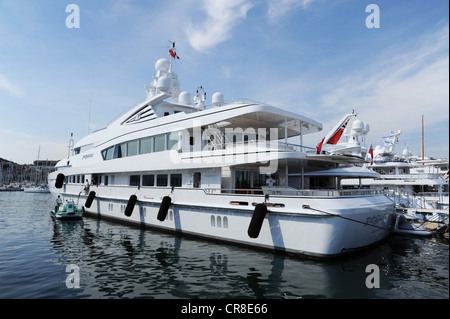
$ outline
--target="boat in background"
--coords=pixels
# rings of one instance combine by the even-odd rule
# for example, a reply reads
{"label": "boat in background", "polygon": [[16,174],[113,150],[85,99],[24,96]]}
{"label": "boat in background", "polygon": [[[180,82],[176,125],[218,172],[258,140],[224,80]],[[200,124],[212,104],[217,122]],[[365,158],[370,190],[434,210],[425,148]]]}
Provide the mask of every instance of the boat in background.
{"label": "boat in background", "polygon": [[27,193],[50,193],[50,189],[49,189],[48,185],[43,185],[36,184],[28,186],[27,186],[23,188],[24,192]]}
{"label": "boat in background", "polygon": [[10,184],[8,185],[2,185],[4,186],[0,187],[0,191],[6,192],[17,191],[22,191],[24,190],[22,186],[17,184]]}
{"label": "boat in background", "polygon": [[447,159],[426,159],[422,160],[412,155],[407,146],[402,152],[402,156],[398,156],[395,151],[395,147],[398,143],[402,131],[398,130],[384,137],[384,146],[377,145],[373,151],[370,163],[365,163],[366,167],[379,174],[378,178],[352,179],[346,179],[342,183],[346,188],[358,187],[379,189],[384,188],[388,196],[394,201],[398,214],[405,215],[403,221],[416,221],[433,233],[438,232],[448,227],[449,213],[449,198],[448,169],[449,163]]}

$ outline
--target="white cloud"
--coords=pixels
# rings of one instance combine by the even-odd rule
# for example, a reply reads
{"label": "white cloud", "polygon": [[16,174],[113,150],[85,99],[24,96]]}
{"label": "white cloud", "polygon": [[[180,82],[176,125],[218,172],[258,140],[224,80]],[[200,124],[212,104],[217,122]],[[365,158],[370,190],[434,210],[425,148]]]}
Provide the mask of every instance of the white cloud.
{"label": "white cloud", "polygon": [[23,91],[18,87],[9,81],[6,77],[1,74],[0,75],[0,89],[5,91],[11,95],[12,96],[18,98],[23,97],[24,95]]}
{"label": "white cloud", "polygon": [[322,96],[322,110],[332,112],[333,116],[340,117],[335,112],[347,108],[354,108],[359,114],[360,119],[370,122],[373,134],[380,136],[387,133],[391,130],[416,131],[420,129],[420,118],[423,113],[430,125],[449,120],[449,86],[448,27],[415,41],[421,45],[413,49],[408,45],[389,50],[380,56],[378,60],[368,64],[367,69],[359,70],[357,74],[350,74],[344,77],[331,92]]}
{"label": "white cloud", "polygon": [[247,0],[203,0],[203,9],[206,14],[205,22],[200,24],[189,25],[186,30],[190,45],[195,49],[199,51],[211,48],[217,44],[228,40],[231,36],[232,29],[241,21],[246,18],[248,12],[253,6],[253,4]]}
{"label": "white cloud", "polygon": [[268,20],[270,24],[278,24],[281,19],[289,12],[298,8],[304,8],[308,6],[313,0],[268,0],[268,6],[269,4],[268,13]]}

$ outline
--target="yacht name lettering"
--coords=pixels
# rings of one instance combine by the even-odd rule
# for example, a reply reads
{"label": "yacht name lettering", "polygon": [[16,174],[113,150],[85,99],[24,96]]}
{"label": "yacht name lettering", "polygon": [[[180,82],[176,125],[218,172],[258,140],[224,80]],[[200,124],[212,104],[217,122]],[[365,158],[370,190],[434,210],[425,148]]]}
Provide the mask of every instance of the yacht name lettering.
{"label": "yacht name lettering", "polygon": [[82,160],[86,159],[91,158],[95,155],[91,153],[91,154],[84,155],[82,158]]}
{"label": "yacht name lettering", "polygon": [[374,225],[382,221],[386,220],[387,215],[385,214],[379,214],[381,215],[370,216],[372,217],[367,217],[366,222],[367,225]]}

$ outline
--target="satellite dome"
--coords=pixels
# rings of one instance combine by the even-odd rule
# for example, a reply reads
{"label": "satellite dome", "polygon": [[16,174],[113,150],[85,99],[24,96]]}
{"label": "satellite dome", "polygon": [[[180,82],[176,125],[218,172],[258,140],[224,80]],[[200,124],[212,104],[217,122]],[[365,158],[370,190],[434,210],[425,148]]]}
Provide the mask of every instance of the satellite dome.
{"label": "satellite dome", "polygon": [[366,122],[364,122],[364,127],[362,132],[363,134],[367,134],[370,130],[370,127],[368,123]]}
{"label": "satellite dome", "polygon": [[163,92],[166,92],[171,89],[172,85],[172,80],[170,77],[163,75],[165,76],[161,76],[158,80],[156,86],[157,89]]}
{"label": "satellite dome", "polygon": [[173,88],[179,89],[180,87],[180,83],[178,79],[177,78],[173,78],[172,80],[172,84]]}
{"label": "satellite dome", "polygon": [[212,104],[215,106],[223,106],[224,104],[224,95],[222,93],[218,92],[217,92],[212,95]]}
{"label": "satellite dome", "polygon": [[170,61],[168,59],[164,58],[160,58],[155,64],[155,69],[157,72],[160,71],[168,72],[170,65]]}
{"label": "satellite dome", "polygon": [[355,120],[352,125],[352,130],[353,130],[359,133],[363,131],[364,129],[364,122],[360,120]]}
{"label": "satellite dome", "polygon": [[191,104],[191,96],[189,92],[185,91],[184,91],[179,94],[178,102],[182,104],[189,105]]}

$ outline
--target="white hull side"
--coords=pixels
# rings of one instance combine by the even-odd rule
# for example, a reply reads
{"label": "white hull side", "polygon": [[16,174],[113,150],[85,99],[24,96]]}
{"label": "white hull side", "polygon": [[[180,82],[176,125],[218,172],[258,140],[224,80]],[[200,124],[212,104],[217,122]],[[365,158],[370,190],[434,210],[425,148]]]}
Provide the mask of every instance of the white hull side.
{"label": "white hull side", "polygon": [[[349,197],[282,197],[270,196],[268,203],[284,203],[285,207],[269,207],[258,238],[250,238],[247,232],[254,210],[253,203],[264,202],[264,196],[228,194],[206,194],[202,189],[175,189],[172,193],[170,188],[139,188],[117,187],[95,187],[91,189],[97,194],[90,208],[86,208],[86,213],[162,229],[200,236],[206,238],[270,249],[274,249],[294,254],[327,257],[339,256],[344,253],[372,245],[387,237],[392,226],[394,210],[392,202],[383,195],[371,196],[359,196],[350,199],[352,205],[349,209]],[[165,220],[161,222],[157,218],[159,208],[163,197],[170,195],[173,200]],[[79,200],[79,205],[84,205],[87,196],[67,190],[64,194],[55,189],[51,189],[55,195],[62,194],[65,199]],[[124,214],[128,199],[133,194],[137,194],[138,200],[129,218]],[[248,202],[248,206],[230,205],[232,201]],[[302,205],[308,205],[316,210],[302,208]]]}

